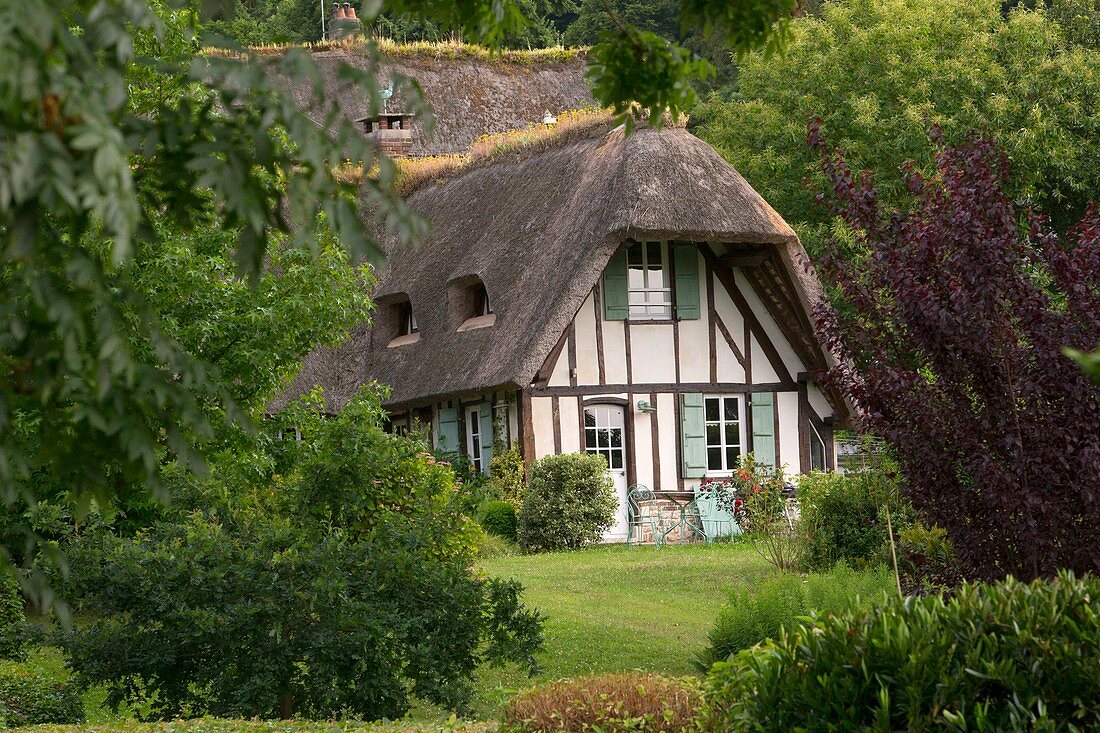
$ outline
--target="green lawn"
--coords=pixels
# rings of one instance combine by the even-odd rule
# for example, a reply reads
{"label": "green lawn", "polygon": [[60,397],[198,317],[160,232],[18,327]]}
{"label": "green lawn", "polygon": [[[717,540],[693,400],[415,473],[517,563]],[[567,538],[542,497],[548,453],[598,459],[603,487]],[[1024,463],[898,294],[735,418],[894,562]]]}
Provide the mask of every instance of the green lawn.
{"label": "green lawn", "polygon": [[[519,580],[525,588],[525,603],[540,610],[546,618],[546,650],[540,658],[545,673],[538,679],[550,679],[596,672],[643,670],[675,675],[693,673],[692,657],[706,643],[706,636],[731,587],[754,582],[775,571],[747,545],[738,544],[655,548],[601,547],[577,552],[485,559],[480,565],[489,575]],[[477,710],[480,715],[493,715],[508,693],[533,683],[519,669],[483,669],[478,680]]]}

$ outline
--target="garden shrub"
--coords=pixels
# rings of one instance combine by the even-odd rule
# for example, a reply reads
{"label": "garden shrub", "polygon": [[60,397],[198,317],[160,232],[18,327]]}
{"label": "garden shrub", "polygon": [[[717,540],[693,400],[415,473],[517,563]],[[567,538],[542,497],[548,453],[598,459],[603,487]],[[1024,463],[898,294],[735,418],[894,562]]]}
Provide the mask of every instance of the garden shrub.
{"label": "garden shrub", "polygon": [[792,570],[801,567],[805,550],[804,538],[795,530],[789,510],[787,485],[782,469],[756,463],[754,456],[750,453],[742,457],[737,470],[728,477],[704,480],[703,485],[715,492],[718,505],[735,517],[744,534],[753,540],[753,547],[761,557],[781,570]]}
{"label": "garden shrub", "polygon": [[607,674],[553,682],[539,686],[519,695],[509,702],[504,711],[501,729],[506,733],[677,733],[696,729],[696,717],[701,705],[701,697],[697,686],[688,680],[668,678],[653,674],[636,673],[632,674]]}
{"label": "garden shrub", "polygon": [[856,571],[842,564],[825,573],[804,576],[788,573],[778,574],[753,587],[744,587],[734,590],[719,615],[715,626],[708,634],[709,646],[696,657],[696,665],[703,672],[716,662],[725,660],[738,651],[779,636],[781,629],[792,630],[811,614],[837,613],[850,608],[865,608],[883,602],[884,594],[895,593],[892,573],[881,567]]}
{"label": "garden shrub", "polygon": [[904,592],[913,595],[927,595],[933,593],[951,593],[963,580],[953,547],[944,530],[938,527],[927,528],[918,523],[901,531],[898,536],[899,568]]}
{"label": "garden shrub", "polygon": [[536,552],[576,549],[601,540],[602,533],[612,526],[618,505],[605,460],[600,456],[578,453],[546,456],[532,466],[528,480],[527,493],[518,518],[518,541],[525,550]]}
{"label": "garden shrub", "polygon": [[22,664],[0,665],[0,729],[42,724],[73,724],[83,722],[84,716],[82,701],[76,690],[67,682],[54,679],[40,671],[31,669]]}
{"label": "garden shrub", "polygon": [[804,564],[810,570],[827,568],[840,561],[856,567],[888,561],[889,536],[884,508],[890,508],[895,533],[906,512],[901,509],[895,472],[880,468],[867,468],[842,474],[834,472],[815,472],[801,477],[797,486],[801,515],[800,527],[805,540]]}
{"label": "garden shrub", "polygon": [[507,502],[517,509],[522,506],[526,491],[524,459],[517,445],[512,448],[494,453],[490,461],[489,468],[488,492],[494,497]]}
{"label": "garden shrub", "polygon": [[950,601],[938,596],[914,597],[874,609],[856,609],[817,620],[812,626],[791,629],[769,644],[745,651],[712,669],[705,686],[709,712],[706,728],[717,731],[762,730],[958,730],[981,731],[1028,730],[1097,730],[1100,721],[1100,579],[1061,572],[1055,580],[1025,583],[1011,579],[992,585],[964,585]]}
{"label": "garden shrub", "polygon": [[23,599],[16,579],[0,567],[0,659],[20,659],[23,653],[26,629],[26,623]]}
{"label": "garden shrub", "polygon": [[484,530],[496,536],[515,541],[517,534],[517,518],[515,509],[511,503],[499,500],[490,500],[483,504],[480,511],[480,523]]}

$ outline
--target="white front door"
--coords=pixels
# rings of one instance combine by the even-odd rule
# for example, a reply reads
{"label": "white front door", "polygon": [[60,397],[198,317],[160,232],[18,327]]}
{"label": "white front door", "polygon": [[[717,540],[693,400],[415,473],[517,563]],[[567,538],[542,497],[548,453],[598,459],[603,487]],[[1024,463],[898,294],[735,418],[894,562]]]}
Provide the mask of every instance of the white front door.
{"label": "white front door", "polygon": [[627,494],[628,488],[626,472],[625,429],[625,415],[623,406],[608,404],[597,404],[584,407],[585,439],[585,453],[601,455],[605,458],[614,485],[618,500],[615,523],[604,535],[604,541],[625,540],[627,535]]}

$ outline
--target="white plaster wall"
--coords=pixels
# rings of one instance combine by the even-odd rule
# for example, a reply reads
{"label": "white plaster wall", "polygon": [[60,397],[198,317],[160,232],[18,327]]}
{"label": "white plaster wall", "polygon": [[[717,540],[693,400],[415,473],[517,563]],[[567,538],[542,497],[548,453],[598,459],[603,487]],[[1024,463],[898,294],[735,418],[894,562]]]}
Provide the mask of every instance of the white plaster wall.
{"label": "white plaster wall", "polygon": [[798,429],[798,397],[797,392],[781,392],[776,394],[779,419],[779,435],[780,457],[781,462],[785,467],[784,472],[792,475],[800,473]]}
{"label": "white plaster wall", "polygon": [[[749,283],[738,269],[734,269],[734,275],[736,284],[753,312],[777,350],[784,364],[793,376],[806,370],[783,334],[781,330]],[[755,377],[756,362],[754,358],[753,364]]]}
{"label": "white plaster wall", "polygon": [[656,394],[656,405],[658,409],[659,433],[659,442],[661,462],[661,474],[662,490],[676,489],[678,485],[679,464],[677,458],[677,450],[679,418],[678,407],[675,394]]}
{"label": "white plaster wall", "polygon": [[625,342],[625,329],[622,321],[603,321],[602,330],[604,342],[604,352],[605,374],[607,383],[614,385],[627,383],[627,376]]}
{"label": "white plaster wall", "polygon": [[649,414],[640,412],[636,408],[636,402],[640,399],[649,399],[649,395],[635,393],[632,397],[632,403],[626,407],[626,417],[631,423],[635,452],[636,482],[653,489],[653,461],[651,419]]}
{"label": "white plaster wall", "polygon": [[568,343],[562,349],[557,358],[548,383],[549,386],[569,386],[570,382],[568,363]]}
{"label": "white plaster wall", "polygon": [[714,288],[715,292],[715,309],[728,329],[740,348],[743,348],[744,324],[743,316],[722,284],[715,278]]}
{"label": "white plaster wall", "polygon": [[548,397],[532,397],[531,402],[531,414],[534,437],[534,452],[537,459],[554,453],[554,434],[552,398]]}
{"label": "white plaster wall", "polygon": [[808,387],[808,399],[811,406],[820,418],[824,418],[833,414],[833,409],[817,385],[813,382],[809,382]]}
{"label": "white plaster wall", "polygon": [[705,382],[709,381],[709,353],[707,349],[707,343],[709,336],[705,309],[701,318],[693,320],[684,320],[679,322],[679,339],[681,378],[682,382],[690,383]]}
{"label": "white plaster wall", "polygon": [[635,384],[656,383],[670,383],[676,381],[675,342],[672,325],[668,323],[656,324],[646,324],[632,323],[630,329],[632,376]]}
{"label": "white plaster wall", "polygon": [[[722,334],[716,331],[716,355],[717,377],[720,382],[727,382],[740,383],[745,382],[745,371]],[[709,381],[708,378],[702,381]]]}
{"label": "white plaster wall", "polygon": [[[582,450],[579,422],[579,411],[576,397],[569,396],[559,398],[559,411],[561,442],[562,453],[576,453]],[[551,443],[553,438],[551,433]]]}
{"label": "white plaster wall", "polygon": [[758,384],[773,383],[781,381],[777,373],[760,344],[755,335],[750,337],[751,360],[753,376],[753,383]]}
{"label": "white plaster wall", "polygon": [[590,293],[579,310],[574,322],[576,347],[577,379],[578,384],[590,385],[599,383],[598,358],[596,340],[596,327],[594,299]]}

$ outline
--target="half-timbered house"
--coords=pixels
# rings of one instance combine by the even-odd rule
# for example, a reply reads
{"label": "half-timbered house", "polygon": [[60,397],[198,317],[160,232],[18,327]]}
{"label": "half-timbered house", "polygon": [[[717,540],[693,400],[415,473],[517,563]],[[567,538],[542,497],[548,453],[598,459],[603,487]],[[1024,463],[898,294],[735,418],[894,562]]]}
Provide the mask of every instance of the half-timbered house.
{"label": "half-timbered house", "polygon": [[[681,127],[641,128],[629,135],[603,126],[532,151],[518,153],[417,188],[407,200],[433,227],[429,240],[414,244],[387,243],[387,264],[374,295],[378,307],[373,322],[356,330],[342,349],[318,351],[308,359],[290,394],[321,384],[334,410],[370,379],[393,386],[387,406],[397,427],[417,422],[429,429],[438,448],[466,453],[478,470],[487,470],[494,446],[519,444],[527,462],[549,454],[585,451],[605,456],[622,502],[630,485],[689,492],[705,476],[731,472],[743,453],[795,473],[834,466],[832,427],[845,408],[813,381],[827,359],[811,328],[809,305],[820,290],[792,228],[713,149]],[[625,536],[623,517],[607,538]]]}

